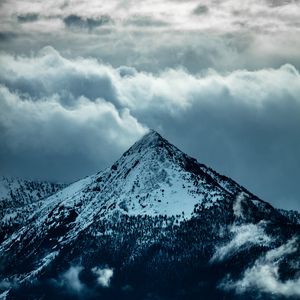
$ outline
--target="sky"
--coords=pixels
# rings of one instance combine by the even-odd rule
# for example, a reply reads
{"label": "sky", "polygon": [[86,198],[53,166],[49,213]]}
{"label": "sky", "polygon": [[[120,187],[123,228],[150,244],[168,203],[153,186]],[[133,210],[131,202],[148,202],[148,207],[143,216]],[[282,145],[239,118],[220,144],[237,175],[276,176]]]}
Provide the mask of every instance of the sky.
{"label": "sky", "polygon": [[159,132],[172,143],[201,162],[230,177],[276,207],[300,210],[300,202],[298,188],[300,176],[300,20],[300,2],[296,0],[212,0],[163,0],[114,0],[104,1],[54,0],[50,1],[32,0],[0,0],[0,175],[65,182],[71,182],[110,166],[127,148],[151,128]]}

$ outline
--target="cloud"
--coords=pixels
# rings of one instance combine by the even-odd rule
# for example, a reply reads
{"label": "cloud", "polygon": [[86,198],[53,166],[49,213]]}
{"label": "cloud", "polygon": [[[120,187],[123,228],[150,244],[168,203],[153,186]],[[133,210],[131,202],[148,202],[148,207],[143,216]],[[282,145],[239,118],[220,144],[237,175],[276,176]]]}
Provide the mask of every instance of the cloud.
{"label": "cloud", "polygon": [[205,14],[209,12],[209,10],[208,6],[200,4],[193,10],[193,13],[196,15],[201,15]]}
{"label": "cloud", "polygon": [[163,2],[148,0],[142,2],[114,0],[108,2],[90,1],[71,1],[57,0],[49,2],[42,1],[15,0],[3,2],[1,9],[1,27],[3,31],[16,33],[15,38],[6,41],[0,48],[15,53],[28,54],[39,49],[51,41],[52,46],[73,56],[92,56],[117,67],[122,64],[145,71],[158,72],[166,68],[174,68],[181,66],[194,73],[209,67],[222,71],[228,71],[245,68],[255,70],[259,68],[272,67],[276,68],[285,63],[290,63],[300,68],[299,40],[298,36],[300,4],[296,1],[248,1],[239,6],[233,0],[215,1],[179,1],[168,0]]}
{"label": "cloud", "polygon": [[195,74],[190,73],[183,69],[170,69],[157,73],[142,72],[132,67],[124,66],[116,68],[91,58],[67,58],[49,46],[34,55],[28,56],[18,56],[2,53],[0,57],[1,107],[0,120],[1,148],[1,173],[21,176],[58,178],[60,180],[72,180],[95,172],[109,165],[138,138],[150,128],[156,129],[186,152],[219,171],[235,179],[266,200],[274,204],[292,208],[299,209],[298,198],[298,187],[299,169],[295,168],[299,160],[300,142],[298,138],[300,106],[300,75],[296,68],[288,64],[275,68],[268,68],[255,71],[241,70],[230,72],[219,72],[212,69]]}
{"label": "cloud", "polygon": [[266,246],[270,244],[271,238],[265,233],[264,228],[265,222],[261,222],[258,224],[249,224],[243,225],[237,226],[239,225],[234,225],[230,228],[230,232],[234,235],[231,241],[226,244],[222,246],[217,248],[212,258],[211,257],[211,262],[215,262],[222,261],[230,257],[234,256],[234,255],[248,246],[257,245]]}
{"label": "cloud", "polygon": [[31,22],[37,21],[39,17],[40,16],[36,13],[30,13],[26,14],[22,14],[17,16],[18,21],[22,23]]}
{"label": "cloud", "polygon": [[66,26],[70,28],[78,28],[92,30],[97,27],[102,26],[108,24],[112,22],[112,19],[107,15],[102,15],[96,18],[84,18],[80,16],[72,14],[64,18],[63,21]]}
{"label": "cloud", "polygon": [[136,119],[132,117],[127,109],[119,111],[110,103],[102,99],[91,101],[84,97],[78,97],[72,107],[66,107],[61,104],[62,100],[57,95],[43,100],[21,99],[18,94],[11,93],[6,87],[0,86],[0,105],[1,109],[0,122],[1,139],[3,143],[1,147],[1,160],[2,172],[7,173],[11,172],[15,175],[28,177],[28,175],[38,178],[44,173],[49,179],[62,181],[71,180],[101,170],[113,157],[117,158],[121,149],[125,148],[132,143],[146,131],[145,127],[139,124]]}
{"label": "cloud", "polygon": [[[3,55],[0,59],[0,63],[3,68],[0,77],[0,81],[12,90],[24,95],[28,95],[33,98],[49,97],[57,93],[64,94],[63,100],[67,102],[69,97],[73,103],[73,97],[85,96],[92,100],[101,97],[117,105],[117,97],[115,88],[112,81],[113,79],[111,75],[112,71],[109,67],[104,67],[97,68],[99,65],[93,60],[87,60],[79,59],[75,61],[71,61],[64,58],[56,51],[51,47],[44,47],[38,54],[36,58],[27,59],[21,58],[16,59],[9,55]],[[24,69],[17,69],[22,66]]]}
{"label": "cloud", "polygon": [[113,276],[113,269],[108,268],[104,268],[102,269],[98,267],[95,267],[90,270],[97,276],[97,282],[100,286],[104,287],[108,287],[110,286],[110,282]]}
{"label": "cloud", "polygon": [[5,42],[17,37],[17,34],[13,32],[9,32],[4,31],[0,32],[0,41]]}
{"label": "cloud", "polygon": [[226,290],[234,290],[239,294],[249,291],[253,291],[261,293],[268,293],[270,294],[288,297],[300,297],[300,276],[284,280],[280,279],[280,264],[285,258],[287,256],[296,252],[298,248],[297,239],[291,239],[291,240],[277,248],[267,252],[266,255],[256,261],[253,266],[246,270],[240,280],[236,281],[228,280],[223,281],[220,287]]}
{"label": "cloud", "polygon": [[67,287],[73,292],[78,293],[82,292],[85,287],[85,286],[81,281],[79,277],[80,272],[83,270],[83,267],[79,266],[71,266],[61,277],[62,282],[61,283]]}
{"label": "cloud", "polygon": [[235,217],[239,218],[243,218],[243,210],[242,203],[245,199],[245,197],[244,193],[240,193],[236,198],[236,199],[233,205],[233,210]]}
{"label": "cloud", "polygon": [[167,22],[162,19],[156,19],[152,16],[142,16],[134,15],[126,21],[125,25],[140,27],[153,27],[151,28],[160,27],[165,27],[169,24]]}
{"label": "cloud", "polygon": [[292,0],[283,0],[285,1],[279,0],[269,0],[265,1],[272,7],[285,6],[292,4],[293,4],[294,1]]}

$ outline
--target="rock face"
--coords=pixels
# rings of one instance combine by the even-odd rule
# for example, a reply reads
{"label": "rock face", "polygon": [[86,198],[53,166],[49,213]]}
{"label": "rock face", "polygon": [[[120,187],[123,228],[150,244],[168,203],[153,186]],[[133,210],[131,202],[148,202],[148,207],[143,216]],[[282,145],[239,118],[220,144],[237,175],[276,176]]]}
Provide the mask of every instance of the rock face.
{"label": "rock face", "polygon": [[67,299],[253,299],[260,297],[267,299],[285,299],[289,297],[300,297],[299,236],[299,222],[289,214],[272,207],[229,178],[221,175],[185,154],[155,132],[151,131],[127,151],[110,168],[81,180],[42,200],[39,206],[34,206],[34,213],[28,214],[24,225],[5,238],[0,246],[1,264],[0,287],[4,299],[55,299],[63,297]]}

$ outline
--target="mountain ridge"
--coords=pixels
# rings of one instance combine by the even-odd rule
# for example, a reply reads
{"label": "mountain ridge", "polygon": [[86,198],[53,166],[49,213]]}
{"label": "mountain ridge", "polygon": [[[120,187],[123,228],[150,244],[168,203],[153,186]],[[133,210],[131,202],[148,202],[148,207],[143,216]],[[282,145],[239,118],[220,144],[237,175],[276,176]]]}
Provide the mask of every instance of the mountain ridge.
{"label": "mountain ridge", "polygon": [[43,181],[25,180],[20,178],[6,177],[3,176],[0,180],[0,243],[15,231],[26,224],[30,215],[40,206],[43,200],[65,187],[67,185]]}
{"label": "mountain ridge", "polygon": [[[3,291],[9,299],[18,298],[24,291],[45,299],[52,299],[58,296],[74,297],[74,291],[70,292],[67,274],[77,272],[87,277],[84,282],[87,293],[76,293],[79,299],[94,299],[89,293],[92,286],[96,298],[102,295],[106,299],[144,299],[151,290],[158,297],[166,299],[198,299],[201,293],[212,299],[233,299],[238,296],[234,293],[220,291],[219,282],[228,276],[242,276],[243,272],[262,256],[286,243],[299,233],[299,225],[266,202],[260,199],[234,181],[199,163],[170,143],[155,131],[150,131],[123,154],[111,167],[72,184],[45,199],[29,218],[28,222],[0,244],[0,253],[6,253],[1,258],[3,262],[3,272],[0,279],[8,283],[9,288]],[[94,283],[96,274],[112,274],[112,289]],[[296,274],[295,266],[284,266],[285,273]],[[186,291],[188,298],[182,296],[180,290],[185,284],[191,288]],[[136,291],[128,294],[123,287],[129,284]],[[194,279],[205,281],[205,274],[210,274],[208,283],[204,285]],[[250,300],[258,295],[255,290],[247,294]],[[182,275],[175,272],[178,267],[184,271]],[[173,284],[178,285],[179,290],[172,291]],[[46,286],[49,290],[49,294],[42,294]],[[136,277],[136,272],[144,275]],[[52,281],[59,282],[58,287]],[[232,267],[227,267],[230,260]]]}

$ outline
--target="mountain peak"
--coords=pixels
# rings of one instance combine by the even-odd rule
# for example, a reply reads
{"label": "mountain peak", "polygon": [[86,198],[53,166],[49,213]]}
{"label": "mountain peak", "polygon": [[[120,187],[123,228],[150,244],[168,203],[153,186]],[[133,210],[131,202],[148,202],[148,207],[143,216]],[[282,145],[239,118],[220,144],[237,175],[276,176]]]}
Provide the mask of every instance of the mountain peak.
{"label": "mountain peak", "polygon": [[140,139],[130,147],[128,151],[124,152],[126,156],[127,152],[134,153],[134,152],[139,153],[152,151],[152,150],[156,149],[156,150],[160,148],[171,147],[172,145],[157,132],[155,130],[151,130],[147,133]]}
{"label": "mountain peak", "polygon": [[150,129],[150,131],[143,136],[137,143],[155,144],[156,144],[160,142],[164,141],[164,139],[159,133],[152,129]]}

